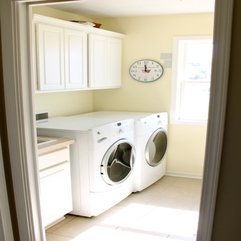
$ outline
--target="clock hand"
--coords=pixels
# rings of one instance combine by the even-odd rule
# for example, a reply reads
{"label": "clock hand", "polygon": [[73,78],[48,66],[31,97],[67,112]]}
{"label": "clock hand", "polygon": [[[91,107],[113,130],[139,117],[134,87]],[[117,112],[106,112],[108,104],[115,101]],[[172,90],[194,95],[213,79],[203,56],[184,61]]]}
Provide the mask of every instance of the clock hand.
{"label": "clock hand", "polygon": [[145,73],[149,73],[151,70],[152,69],[147,69],[147,65],[144,65],[144,71]]}

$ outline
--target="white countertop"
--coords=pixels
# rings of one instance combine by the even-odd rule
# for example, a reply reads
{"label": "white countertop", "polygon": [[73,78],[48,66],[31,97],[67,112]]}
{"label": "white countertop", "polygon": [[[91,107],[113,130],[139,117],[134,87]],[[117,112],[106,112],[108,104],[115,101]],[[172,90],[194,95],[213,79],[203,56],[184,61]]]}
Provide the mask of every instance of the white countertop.
{"label": "white countertop", "polygon": [[129,120],[136,121],[143,120],[141,121],[155,119],[155,115],[159,115],[164,123],[168,122],[166,113],[162,112],[162,113],[135,112],[110,111],[98,111],[96,112],[92,112],[84,114],[69,116],[55,117],[38,121],[37,121],[36,125],[38,130],[48,130],[71,131],[85,132],[101,126],[103,126],[116,123],[116,122]]}
{"label": "white countertop", "polygon": [[74,139],[66,138],[65,137],[61,138],[52,137],[48,137],[46,138],[51,138],[54,140],[50,141],[44,142],[40,144],[37,145],[38,149],[37,152],[39,156],[40,156],[47,153],[52,152],[56,150],[60,149],[66,146],[68,146],[74,143],[75,142]]}

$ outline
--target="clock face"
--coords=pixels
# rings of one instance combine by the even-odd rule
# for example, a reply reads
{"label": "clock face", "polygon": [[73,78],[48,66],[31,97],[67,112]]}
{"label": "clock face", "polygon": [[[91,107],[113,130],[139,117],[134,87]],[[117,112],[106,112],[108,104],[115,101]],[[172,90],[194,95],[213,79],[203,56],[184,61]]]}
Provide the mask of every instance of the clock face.
{"label": "clock face", "polygon": [[143,82],[151,82],[157,80],[162,76],[164,71],[162,65],[156,61],[147,59],[142,59],[144,60],[139,60],[133,63],[130,67],[129,72],[132,78],[138,81]]}

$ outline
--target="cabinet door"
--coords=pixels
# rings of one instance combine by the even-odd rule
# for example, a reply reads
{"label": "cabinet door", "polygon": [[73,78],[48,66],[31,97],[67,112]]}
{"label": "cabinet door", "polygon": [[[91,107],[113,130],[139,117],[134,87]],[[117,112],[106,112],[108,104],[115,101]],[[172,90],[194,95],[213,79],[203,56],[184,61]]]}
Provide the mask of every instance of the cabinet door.
{"label": "cabinet door", "polygon": [[87,33],[81,32],[82,31],[70,30],[65,30],[65,80],[66,88],[69,89],[87,88]]}
{"label": "cabinet door", "polygon": [[121,39],[117,39],[112,37],[100,36],[96,34],[90,34],[89,37],[89,88],[113,88],[120,87],[121,85]]}
{"label": "cabinet door", "polygon": [[109,52],[109,86],[116,87],[120,87],[121,85],[121,80],[122,72],[121,74],[122,68],[122,43],[121,39],[111,38],[108,40]]}
{"label": "cabinet door", "polygon": [[61,164],[44,170],[40,172],[40,195],[41,211],[43,223],[45,227],[56,221],[72,210],[72,198],[71,187],[70,166],[70,162],[66,162]]}
{"label": "cabinet door", "polygon": [[89,87],[92,88],[101,88],[106,86],[109,85],[108,66],[109,62],[108,55],[108,40],[106,37],[97,35],[95,34],[90,34],[89,37]]}
{"label": "cabinet door", "polygon": [[62,28],[40,23],[36,24],[36,35],[37,69],[37,79],[38,81],[37,85],[39,90],[57,90],[64,89],[64,65],[63,34],[63,30]]}

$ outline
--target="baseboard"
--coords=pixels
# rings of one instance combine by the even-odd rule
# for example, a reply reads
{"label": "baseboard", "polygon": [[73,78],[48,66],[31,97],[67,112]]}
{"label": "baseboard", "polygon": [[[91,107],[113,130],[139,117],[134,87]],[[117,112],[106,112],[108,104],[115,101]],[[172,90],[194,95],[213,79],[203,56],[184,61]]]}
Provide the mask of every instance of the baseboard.
{"label": "baseboard", "polygon": [[181,172],[166,172],[166,174],[164,175],[168,176],[179,177],[188,178],[197,179],[201,179],[203,178],[202,175],[198,174],[189,173]]}

